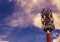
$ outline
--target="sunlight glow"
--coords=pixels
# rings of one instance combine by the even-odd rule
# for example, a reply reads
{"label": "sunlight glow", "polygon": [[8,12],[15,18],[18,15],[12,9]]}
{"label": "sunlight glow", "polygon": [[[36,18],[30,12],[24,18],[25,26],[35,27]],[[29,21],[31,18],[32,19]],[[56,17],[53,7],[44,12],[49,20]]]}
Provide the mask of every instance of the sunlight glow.
{"label": "sunlight glow", "polygon": [[[54,24],[56,29],[60,29],[60,14],[56,13],[53,13],[54,20]],[[33,24],[38,27],[41,28],[41,24],[42,26],[41,21],[41,17],[40,13],[38,14],[37,14],[33,20],[35,22]]]}

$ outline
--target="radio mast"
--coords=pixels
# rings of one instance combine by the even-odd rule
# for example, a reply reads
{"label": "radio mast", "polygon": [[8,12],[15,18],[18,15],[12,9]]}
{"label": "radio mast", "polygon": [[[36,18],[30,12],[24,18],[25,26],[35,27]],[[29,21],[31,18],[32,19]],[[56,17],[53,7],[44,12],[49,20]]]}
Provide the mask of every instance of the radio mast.
{"label": "radio mast", "polygon": [[54,20],[51,9],[47,8],[46,8],[42,10],[41,13],[41,21],[43,30],[46,32],[47,40],[47,42],[51,42],[50,38],[50,34],[55,27],[54,26]]}

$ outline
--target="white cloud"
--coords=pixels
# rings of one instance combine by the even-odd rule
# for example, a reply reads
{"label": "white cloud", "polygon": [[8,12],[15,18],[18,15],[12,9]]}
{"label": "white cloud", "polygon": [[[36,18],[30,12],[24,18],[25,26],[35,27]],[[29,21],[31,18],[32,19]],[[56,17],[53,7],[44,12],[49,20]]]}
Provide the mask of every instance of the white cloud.
{"label": "white cloud", "polygon": [[[38,9],[41,9],[41,7],[45,7],[46,5],[45,5],[47,1],[44,0],[17,0],[18,5],[21,5],[24,8],[24,11],[19,13],[19,12],[15,13],[12,16],[5,20],[7,20],[7,23],[6,23],[8,26],[11,26],[11,27],[23,27],[23,26],[28,26],[30,22],[32,22],[33,21],[33,25],[34,25],[41,28],[41,16],[40,16],[40,13],[35,14],[35,16],[34,16],[34,13],[31,14],[31,12],[33,9],[34,11],[37,10],[38,11]],[[54,22],[56,29],[60,29],[60,26],[59,25],[60,25],[60,22],[59,22],[60,21],[60,15],[58,13],[53,13],[54,14],[54,19],[56,19],[54,20],[55,22]],[[59,6],[60,3],[59,2],[59,0],[56,0],[56,2],[54,0],[52,0],[53,3],[52,4],[55,5],[55,3],[58,4],[58,6]],[[27,16],[24,16],[24,15],[27,15]],[[26,14],[24,12],[26,12]],[[59,8],[59,7],[56,7]],[[21,14],[21,13],[23,13]],[[57,3],[56,2],[57,2]],[[40,11],[40,10],[39,10]]]}
{"label": "white cloud", "polygon": [[33,24],[36,26],[41,28],[41,24],[42,26],[41,21],[41,14],[39,13],[34,17],[33,22]]}
{"label": "white cloud", "polygon": [[2,39],[8,37],[5,35],[0,35],[0,42],[9,42],[9,41]]}
{"label": "white cloud", "polygon": [[[52,13],[54,18],[54,21],[55,29],[60,29],[60,13]],[[38,27],[41,28],[42,24],[41,23],[41,16],[39,12],[34,18],[33,21],[34,21],[33,24]]]}
{"label": "white cloud", "polygon": [[41,4],[44,4],[45,0],[20,0],[20,3],[22,7],[24,7],[27,14],[30,14],[33,9],[41,9],[43,5]]}
{"label": "white cloud", "polygon": [[56,32],[57,33],[53,33],[52,37],[57,38],[57,34],[58,36],[60,35]]}
{"label": "white cloud", "polygon": [[5,23],[7,26],[15,28],[16,27],[23,28],[21,27],[26,27],[30,24],[31,20],[29,16],[28,15],[24,13],[25,14],[19,13],[15,13],[17,14],[13,14],[12,16],[5,18],[7,19],[3,20],[7,22]]}
{"label": "white cloud", "polygon": [[52,0],[52,5],[55,5],[60,12],[60,0]]}
{"label": "white cloud", "polygon": [[0,42],[8,42],[10,41],[6,41],[0,40]]}
{"label": "white cloud", "polygon": [[54,42],[60,42],[60,36],[58,37],[57,38],[52,41]]}
{"label": "white cloud", "polygon": [[56,29],[60,29],[60,13],[53,13],[54,20],[54,24]]}

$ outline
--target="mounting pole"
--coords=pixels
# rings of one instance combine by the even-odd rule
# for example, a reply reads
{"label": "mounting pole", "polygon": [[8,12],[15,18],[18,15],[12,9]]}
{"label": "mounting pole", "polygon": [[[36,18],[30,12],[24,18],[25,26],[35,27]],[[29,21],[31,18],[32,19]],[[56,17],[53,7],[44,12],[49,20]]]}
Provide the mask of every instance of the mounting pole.
{"label": "mounting pole", "polygon": [[47,38],[47,42],[51,42],[50,37],[50,31],[48,29],[46,33],[48,34],[46,34]]}

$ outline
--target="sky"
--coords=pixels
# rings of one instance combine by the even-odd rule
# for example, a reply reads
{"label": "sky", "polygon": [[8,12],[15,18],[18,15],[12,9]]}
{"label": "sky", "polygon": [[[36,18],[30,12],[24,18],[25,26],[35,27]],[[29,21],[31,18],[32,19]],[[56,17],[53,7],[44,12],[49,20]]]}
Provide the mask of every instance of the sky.
{"label": "sky", "polygon": [[60,42],[60,0],[0,0],[0,42],[46,42],[46,32],[43,31],[41,27],[41,10],[44,8],[49,8],[53,11],[52,12],[54,19],[54,23],[55,27],[54,31],[51,32],[51,42]]}

